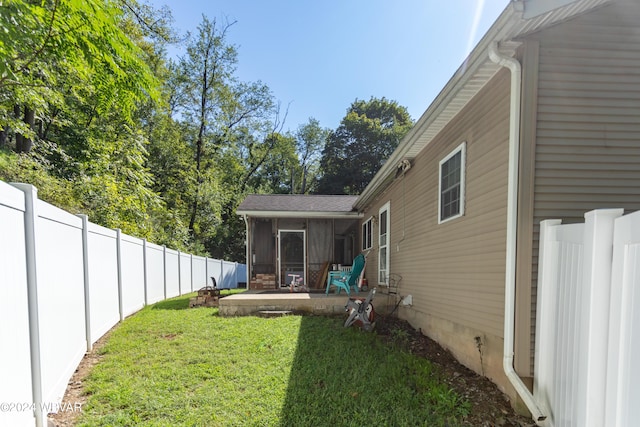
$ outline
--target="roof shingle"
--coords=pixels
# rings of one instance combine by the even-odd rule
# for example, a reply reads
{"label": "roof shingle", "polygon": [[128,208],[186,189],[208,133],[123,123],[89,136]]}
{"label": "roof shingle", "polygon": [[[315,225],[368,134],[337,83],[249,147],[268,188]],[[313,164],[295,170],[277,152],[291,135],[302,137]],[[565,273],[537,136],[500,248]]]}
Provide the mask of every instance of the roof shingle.
{"label": "roof shingle", "polygon": [[354,212],[353,205],[359,196],[347,195],[280,195],[276,194],[262,195],[253,194],[247,196],[237,209],[237,213],[262,212],[266,211],[273,212],[293,212],[342,213]]}

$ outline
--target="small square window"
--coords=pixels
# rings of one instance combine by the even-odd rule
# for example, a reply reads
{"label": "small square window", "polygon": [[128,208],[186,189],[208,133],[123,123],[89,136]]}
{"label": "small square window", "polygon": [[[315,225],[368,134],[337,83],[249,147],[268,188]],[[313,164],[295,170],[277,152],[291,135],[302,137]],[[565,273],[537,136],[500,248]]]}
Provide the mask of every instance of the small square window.
{"label": "small square window", "polygon": [[464,201],[466,146],[464,142],[441,161],[439,171],[439,223],[444,222],[464,215]]}

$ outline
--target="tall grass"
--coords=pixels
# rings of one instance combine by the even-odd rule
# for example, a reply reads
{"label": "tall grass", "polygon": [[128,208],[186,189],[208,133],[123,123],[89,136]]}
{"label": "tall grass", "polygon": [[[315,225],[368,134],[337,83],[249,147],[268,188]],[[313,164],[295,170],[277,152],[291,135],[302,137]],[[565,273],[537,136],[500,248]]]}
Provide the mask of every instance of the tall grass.
{"label": "tall grass", "polygon": [[86,392],[90,395],[79,424],[85,426],[128,426],[132,425],[175,426],[374,426],[456,425],[468,411],[469,405],[438,380],[438,374],[428,361],[384,344],[376,335],[342,327],[343,319],[311,316],[289,316],[278,318],[238,317],[226,318],[217,316],[217,309],[205,308],[188,309],[188,297],[182,297],[145,308],[115,329],[101,352],[104,358],[93,370],[86,383]]}

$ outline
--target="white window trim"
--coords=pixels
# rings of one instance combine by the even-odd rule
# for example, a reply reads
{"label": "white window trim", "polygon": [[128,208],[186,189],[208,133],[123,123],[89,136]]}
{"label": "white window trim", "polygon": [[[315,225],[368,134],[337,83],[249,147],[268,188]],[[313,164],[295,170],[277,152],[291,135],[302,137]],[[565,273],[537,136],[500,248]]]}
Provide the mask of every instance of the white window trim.
{"label": "white window trim", "polygon": [[[372,216],[362,223],[363,232],[362,235],[362,244],[361,246],[363,251],[366,250],[370,250],[373,246],[373,216]],[[364,229],[368,223],[370,225],[369,240],[369,245],[365,246],[366,241]]]}
{"label": "white window trim", "polygon": [[[379,224],[378,229],[378,255],[377,278],[378,284],[381,285],[388,286],[389,269],[390,259],[390,202],[386,202],[379,210],[378,217],[378,221],[380,221],[381,214],[385,211],[387,212],[386,219],[386,244],[381,246],[380,241],[380,232],[383,228],[381,224]],[[381,272],[380,265],[380,256],[382,248],[386,248],[386,257],[385,268],[386,276],[384,281],[380,281]]]}
{"label": "white window trim", "polygon": [[[437,198],[438,196],[438,224],[442,224],[460,217],[464,216],[465,210],[465,191],[466,183],[465,179],[466,173],[466,141],[463,142],[439,162],[438,175],[438,180],[439,184]],[[442,165],[458,153],[461,152],[461,161],[460,184],[460,210],[458,214],[444,219],[441,218],[442,212]]]}

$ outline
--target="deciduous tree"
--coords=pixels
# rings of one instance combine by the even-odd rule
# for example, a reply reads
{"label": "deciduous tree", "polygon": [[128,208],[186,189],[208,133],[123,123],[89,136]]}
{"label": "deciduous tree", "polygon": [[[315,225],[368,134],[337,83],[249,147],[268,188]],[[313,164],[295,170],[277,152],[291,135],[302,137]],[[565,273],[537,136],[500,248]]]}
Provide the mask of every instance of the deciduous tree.
{"label": "deciduous tree", "polygon": [[401,106],[395,101],[391,101],[384,98],[372,98],[368,101],[357,100],[353,102],[337,129],[331,133],[322,154],[321,165],[322,176],[320,180],[317,192],[321,194],[359,194],[367,185],[396,147],[401,139],[409,130],[413,124],[411,119],[405,107]]}
{"label": "deciduous tree", "polygon": [[321,127],[319,121],[311,117],[306,124],[299,126],[296,135],[296,142],[300,163],[301,175],[299,189],[299,194],[305,194],[311,192],[317,183],[316,181],[319,170],[320,160],[327,138],[329,134],[329,130]]}
{"label": "deciduous tree", "polygon": [[0,91],[0,145],[7,145],[8,139],[13,136],[15,150],[19,152],[30,152],[39,131],[48,124],[43,119],[47,112],[64,109],[67,95],[79,88],[81,83],[90,88],[85,95],[90,95],[93,102],[94,114],[118,109],[124,118],[130,121],[135,111],[136,102],[147,97],[157,95],[155,78],[142,58],[140,48],[134,44],[119,25],[123,15],[120,3],[110,0],[95,0],[73,1],[56,0],[39,2],[23,0],[11,0],[0,4]]}

